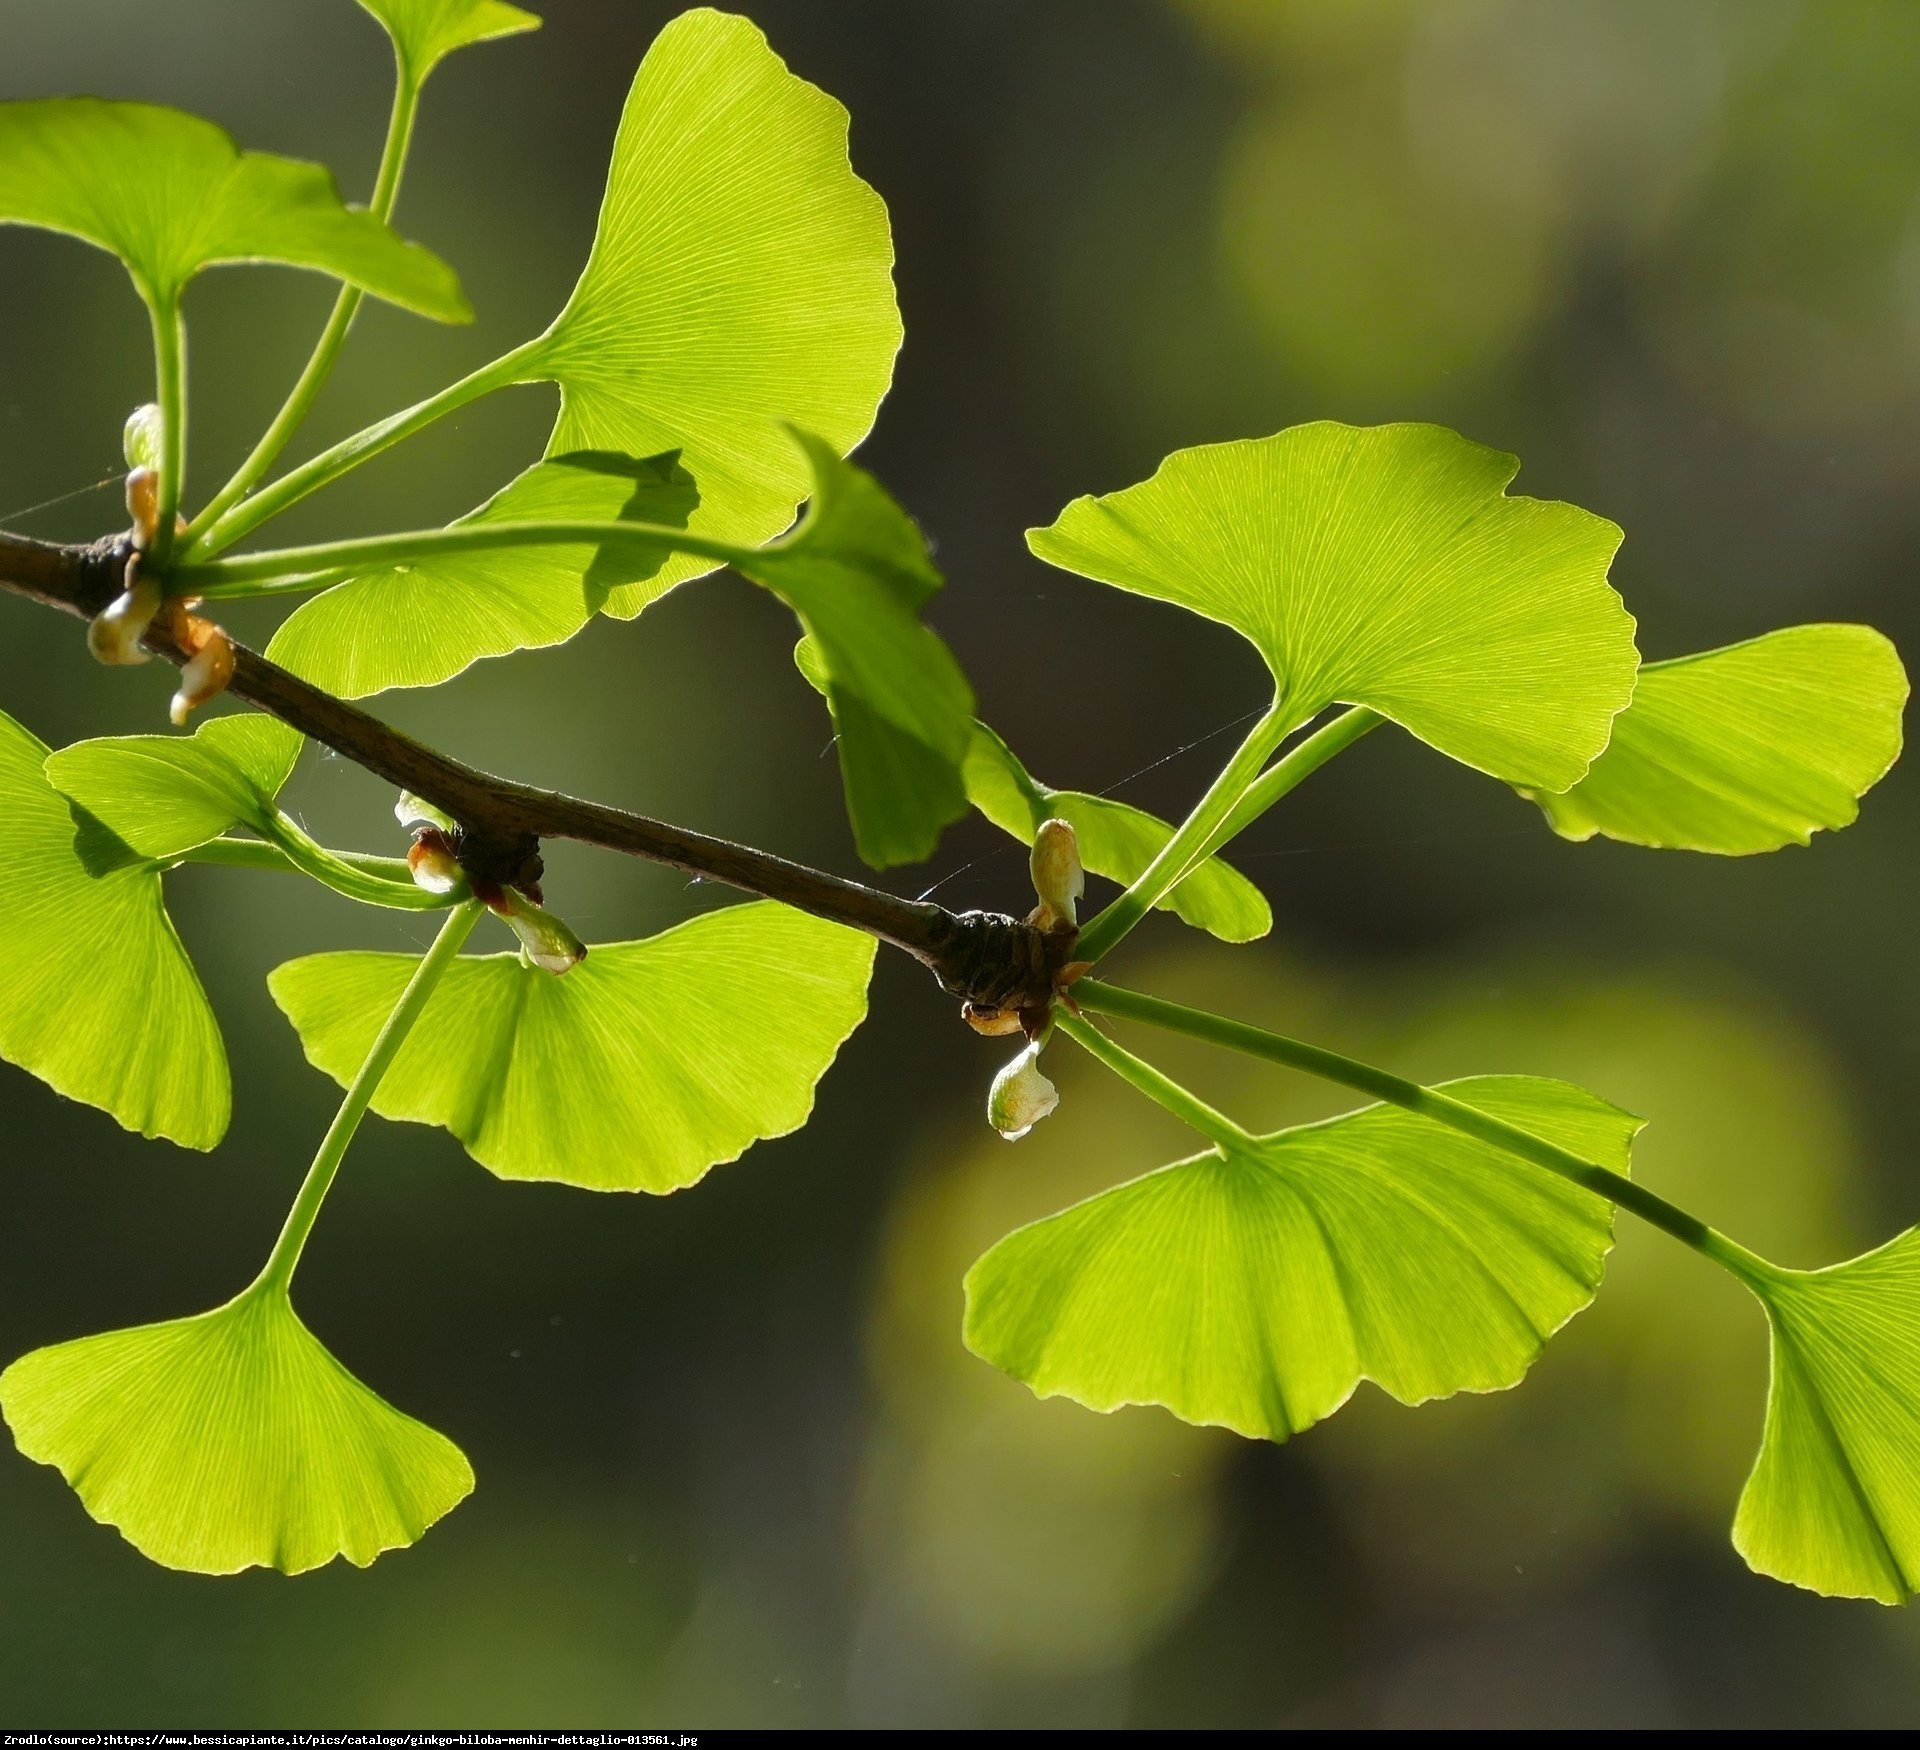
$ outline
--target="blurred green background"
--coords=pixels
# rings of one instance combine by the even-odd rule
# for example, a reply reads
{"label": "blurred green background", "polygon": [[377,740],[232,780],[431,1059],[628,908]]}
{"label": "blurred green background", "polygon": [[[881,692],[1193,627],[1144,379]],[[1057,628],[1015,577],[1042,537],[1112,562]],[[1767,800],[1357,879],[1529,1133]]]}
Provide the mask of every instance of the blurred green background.
{"label": "blurred green background", "polygon": [[[298,1286],[304,1317],[353,1370],[468,1450],[479,1492],[418,1546],[361,1571],[206,1580],[149,1567],[39,1466],[0,1457],[0,1718],[10,1725],[1912,1724],[1920,1720],[1920,1623],[1872,1605],[1822,1602],[1747,1574],[1725,1536],[1763,1413],[1764,1332],[1736,1289],[1654,1234],[1625,1229],[1607,1289],[1514,1393],[1404,1411],[1372,1392],[1290,1447],[1034,1399],[960,1349],[960,1274],[992,1238],[1187,1146],[1161,1117],[1066,1054],[1061,1113],[1014,1151],[981,1122],[998,1046],[974,1039],[918,971],[890,955],[810,1126],[666,1201],[494,1182],[440,1132],[370,1124],[318,1229]],[[925,522],[951,584],[934,608],[995,722],[1042,777],[1177,811],[1262,694],[1256,659],[1225,631],[1040,567],[1019,539],[1074,495],[1141,479],[1167,449],[1317,419],[1433,418],[1524,457],[1521,491],[1576,500],[1628,530],[1615,574],[1656,658],[1819,617],[1873,621],[1914,650],[1920,500],[1920,8],[1905,0],[758,0],[751,10],[792,65],[851,106],[855,162],[892,205],[908,346],[865,460]],[[1158,919],[1128,951],[1128,976],[1432,1076],[1499,1070],[1567,1075],[1652,1118],[1635,1171],[1785,1263],[1825,1263],[1914,1219],[1920,1004],[1911,910],[1920,789],[1897,769],[1846,834],[1743,862],[1558,842],[1524,802],[1402,737],[1380,734],[1302,790],[1239,847],[1281,919],[1268,944],[1228,951]],[[269,967],[316,947],[420,943],[424,926],[264,877],[198,869],[170,885],[227,1030],[238,1086],[232,1136],[211,1158],[140,1142],[14,1071],[0,1072],[0,1352],[213,1305],[257,1266],[334,1100],[265,996]],[[792,667],[784,611],[735,579],[713,579],[575,642],[386,702],[393,718],[491,767],[854,870],[824,718]],[[433,79],[400,222],[459,266],[482,321],[449,331],[370,306],[308,440],[336,437],[530,334],[556,310],[583,259],[624,86],[670,5],[551,0],[539,35],[461,53]],[[0,95],[89,91],[176,102],[367,187],[388,99],[383,37],[349,0],[12,0],[0,18]],[[92,536],[117,520],[110,489],[19,519],[7,513],[116,472],[121,418],[150,392],[144,321],[113,263],[62,238],[0,234],[0,521],[48,536]],[[190,296],[197,491],[211,490],[278,402],[331,295],[309,275],[222,270]],[[413,526],[467,509],[537,454],[553,405],[544,388],[478,405],[299,508],[290,538]],[[71,623],[0,602],[0,703],[51,742],[158,725],[169,678],[99,671]],[[590,940],[649,933],[718,896],[624,860],[560,849],[548,891]],[[899,885],[959,904],[1023,905],[1023,853],[971,822]],[[386,792],[352,767],[308,754],[290,805],[333,841],[397,849]],[[1163,1061],[1261,1124],[1338,1109],[1316,1086],[1168,1046]]]}

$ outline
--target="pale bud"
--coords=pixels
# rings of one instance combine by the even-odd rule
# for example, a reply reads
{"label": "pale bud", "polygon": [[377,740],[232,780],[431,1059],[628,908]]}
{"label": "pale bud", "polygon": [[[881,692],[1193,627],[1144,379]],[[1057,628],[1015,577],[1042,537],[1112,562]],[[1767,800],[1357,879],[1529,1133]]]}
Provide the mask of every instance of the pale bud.
{"label": "pale bud", "polygon": [[1030,859],[1030,868],[1039,906],[1033,921],[1042,929],[1077,928],[1077,903],[1084,893],[1085,879],[1073,826],[1065,819],[1055,818],[1043,822],[1035,834]]}
{"label": "pale bud", "polygon": [[151,659],[141,644],[164,599],[159,579],[140,575],[137,557],[129,561],[127,568],[128,588],[89,623],[87,635],[89,650],[99,662],[114,666],[137,665]]}
{"label": "pale bud", "polygon": [[161,457],[162,435],[162,412],[156,403],[146,403],[132,411],[123,427],[123,452],[129,468],[157,470]]}
{"label": "pale bud", "polygon": [[431,827],[450,834],[457,830],[456,823],[443,811],[410,792],[402,790],[394,808],[396,819],[403,828]]}
{"label": "pale bud", "polygon": [[185,621],[185,640],[195,652],[182,669],[180,684],[170,703],[170,719],[176,727],[184,727],[191,712],[218,696],[228,685],[234,672],[235,656],[233,645],[224,630],[215,624],[188,616]]}
{"label": "pale bud", "polygon": [[989,1093],[988,1116],[990,1124],[1006,1140],[1017,1140],[1058,1106],[1058,1088],[1039,1070],[1038,1061],[1043,1041],[1034,1040],[1003,1068],[995,1078]]}
{"label": "pale bud", "polygon": [[520,940],[524,957],[534,965],[557,976],[564,974],[586,957],[588,948],[564,921],[533,902],[516,888],[507,887],[502,890],[503,903],[494,908],[504,918]]}
{"label": "pale bud", "polygon": [[124,488],[127,511],[132,521],[133,543],[136,549],[143,551],[150,546],[159,524],[159,475],[155,468],[143,465],[134,467],[125,478]]}
{"label": "pale bud", "polygon": [[422,835],[409,849],[407,860],[415,884],[428,893],[443,896],[455,893],[465,885],[465,875],[444,836],[436,831]]}

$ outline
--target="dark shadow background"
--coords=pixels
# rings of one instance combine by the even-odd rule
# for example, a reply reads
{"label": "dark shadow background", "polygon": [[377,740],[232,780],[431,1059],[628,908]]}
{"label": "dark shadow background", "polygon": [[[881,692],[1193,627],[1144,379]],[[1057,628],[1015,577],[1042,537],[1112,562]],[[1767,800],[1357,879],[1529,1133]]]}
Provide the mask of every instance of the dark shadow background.
{"label": "dark shadow background", "polygon": [[[883,957],[869,1025],[824,1084],[814,1124],[665,1201],[496,1183],[440,1132],[369,1125],[302,1268],[302,1314],[356,1373],[466,1448],[479,1491],[418,1546],[359,1570],[213,1580],[159,1571],[86,1516],[52,1471],[0,1458],[0,1715],[9,1725],[1915,1724],[1918,1642],[1905,1613],[1818,1600],[1749,1575],[1725,1537],[1763,1415],[1764,1345],[1758,1311],[1658,1236],[1625,1232],[1607,1291],[1514,1393],[1401,1411],[1368,1389],[1330,1425],[1276,1450],[1137,1410],[1106,1418],[1034,1399],[960,1350],[960,1274],[1008,1226],[1168,1159],[1181,1142],[1129,1094],[1068,1060],[1061,1113],[1015,1151],[979,1122],[996,1050],[967,1034],[917,970]],[[1914,648],[1920,353],[1920,8],[1839,0],[1366,0],[755,0],[776,49],[852,108],[854,160],[893,208],[908,345],[865,461],[924,521],[950,580],[933,616],[973,674],[985,712],[1045,778],[1177,812],[1262,695],[1257,660],[1226,632],[1039,566],[1020,538],[1074,495],[1141,479],[1168,449],[1318,419],[1435,418],[1525,458],[1520,490],[1578,501],[1628,530],[1615,573],[1655,658],[1814,618],[1870,620]],[[1318,777],[1240,846],[1281,920],[1270,943],[1231,952],[1156,921],[1128,971],[1430,1076],[1499,1069],[1567,1074],[1654,1118],[1635,1172],[1786,1263],[1828,1262],[1912,1220],[1920,1017],[1911,900],[1920,793],[1896,770],[1848,833],[1750,861],[1562,844],[1518,798],[1387,732]],[[13,1071],[0,1072],[0,1352],[213,1305],[256,1268],[334,1100],[265,996],[271,966],[316,947],[418,943],[423,925],[261,878],[200,869],[172,879],[173,904],[226,1025],[238,1090],[231,1138],[210,1158],[143,1143]],[[790,665],[791,623],[772,601],[729,577],[686,587],[642,618],[385,703],[394,719],[495,768],[853,870],[824,717]],[[537,36],[460,53],[434,77],[399,222],[459,266],[482,321],[447,331],[371,305],[310,434],[314,446],[433,388],[545,324],[584,259],[619,101],[668,5],[552,0]],[[383,38],[349,0],[18,0],[0,21],[0,93],[143,96],[211,113],[249,144],[329,161],[352,192],[369,184],[388,95]],[[150,393],[144,321],[116,266],[64,238],[0,234],[0,523],[86,537],[116,522],[115,490],[9,515],[117,471],[120,421]],[[284,393],[331,293],[310,275],[220,271],[190,296],[197,491],[222,479]],[[553,405],[543,388],[478,405],[299,508],[289,538],[416,525],[466,510],[537,454]],[[71,623],[0,603],[0,702],[50,742],[158,725],[167,677],[99,671]],[[713,897],[631,862],[561,850],[549,893],[590,940],[649,933]],[[389,796],[357,770],[308,754],[290,804],[333,842],[394,849]],[[1022,904],[1023,854],[971,822],[901,884],[957,903]],[[1321,1090],[1169,1049],[1164,1060],[1262,1123],[1337,1109]]]}

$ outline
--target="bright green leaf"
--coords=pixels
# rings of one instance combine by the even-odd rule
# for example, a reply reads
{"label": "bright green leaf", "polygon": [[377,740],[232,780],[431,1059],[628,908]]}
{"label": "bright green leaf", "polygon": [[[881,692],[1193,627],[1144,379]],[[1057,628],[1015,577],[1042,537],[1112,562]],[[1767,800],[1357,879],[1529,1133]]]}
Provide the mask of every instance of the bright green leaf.
{"label": "bright green leaf", "polygon": [[[559,1181],[594,1189],[668,1192],[698,1182],[711,1166],[735,1159],[756,1141],[798,1130],[811,1112],[815,1086],[864,1014],[875,943],[861,934],[764,901],[712,912],[644,941],[595,947],[565,978],[539,972],[514,955],[459,959],[450,967],[373,1099],[373,1109],[385,1117],[445,1126],[475,1159],[503,1178]],[[345,1085],[357,1070],[418,962],[409,956],[341,952],[288,962],[270,976],[271,993],[298,1031],[310,1062]]]}
{"label": "bright green leaf", "polygon": [[1828,1269],[1806,1272],[1771,1269],[1752,1280],[1772,1327],[1772,1374],[1763,1444],[1740,1501],[1734,1529],[1735,1546],[1755,1570],[1821,1593],[1902,1603],[1920,1586],[1920,1230],[1912,1229],[1867,1255]]}
{"label": "bright green leaf", "polygon": [[[890,379],[902,332],[893,292],[891,235],[883,201],[850,169],[845,108],[788,70],[752,22],[703,8],[683,14],[661,31],[638,70],[621,120],[596,238],[584,273],[564,311],[527,356],[522,380],[552,379],[563,393],[549,454],[596,447],[640,456],[678,447],[702,491],[693,529],[717,539],[757,546],[786,527],[809,488],[808,471],[781,424],[805,426],[845,454],[867,434]],[[628,618],[672,584],[713,569],[713,561],[680,556],[646,586],[615,591],[607,611]]]}
{"label": "bright green leaf", "polygon": [[834,718],[845,793],[860,855],[877,868],[930,856],[942,828],[967,808],[961,770],[972,736],[972,691],[949,649],[919,618],[920,610],[942,584],[917,527],[874,480],[816,437],[795,430],[791,435],[811,461],[816,482],[806,518],[778,543],[735,556],[733,566],[780,597],[797,613],[808,635],[811,664]]}
{"label": "bright green leaf", "polygon": [[74,744],[49,755],[44,770],[56,790],[100,821],[142,857],[164,861],[178,856],[240,825],[267,835],[274,799],[292,771],[304,740],[299,733],[277,719],[258,712],[213,719],[189,737],[150,735],[104,738]]}
{"label": "bright green leaf", "polygon": [[150,300],[170,303],[198,270],[217,263],[268,261],[318,270],[442,322],[471,319],[451,268],[365,212],[346,207],[329,172],[313,164],[241,149],[212,122],[175,110],[146,104],[86,98],[57,98],[0,103],[0,223],[22,223],[78,236],[119,256]]}
{"label": "bright green leaf", "polygon": [[1367,705],[1457,760],[1520,785],[1564,791],[1606,746],[1613,717],[1631,698],[1636,662],[1632,622],[1606,578],[1621,531],[1573,505],[1505,495],[1518,461],[1435,425],[1403,424],[1364,428],[1320,421],[1254,440],[1176,451],[1149,481],[1109,495],[1076,499],[1051,527],[1028,532],[1031,549],[1047,562],[1124,589],[1182,605],[1240,631],[1262,652],[1297,723],[1335,702]]}
{"label": "bright green leaf", "polygon": [[[607,548],[579,545],[518,547],[487,552],[445,554],[355,577],[315,597],[287,620],[269,645],[269,657],[338,696],[360,697],[392,687],[438,685],[482,658],[565,642],[583,628],[617,586],[639,588],[659,571],[668,554],[636,545]],[[700,493],[673,453],[643,459],[586,450],[535,465],[455,526],[492,522],[631,520],[684,528]]]}
{"label": "bright green leaf", "polygon": [[[1001,738],[985,725],[976,723],[963,772],[969,799],[987,819],[1022,842],[1030,844],[1040,824],[1050,818],[1064,818],[1074,826],[1084,868],[1126,886],[1144,871],[1175,830],[1159,818],[1115,800],[1079,792],[1054,790],[1034,780]],[[1232,943],[1263,937],[1272,926],[1271,910],[1258,888],[1220,858],[1214,856],[1192,872],[1160,904],[1193,925]]]}
{"label": "bright green leaf", "polygon": [[0,713],[0,1054],[67,1096],[102,1109],[130,1130],[200,1149],[211,1149],[225,1132],[231,1107],[225,1050],[209,1003],[163,905],[159,870],[98,823],[73,812],[42,771],[49,750],[13,720]]}
{"label": "bright green leaf", "polygon": [[473,1489],[468,1461],[449,1440],[396,1410],[349,1373],[306,1329],[281,1291],[254,1289],[208,1314],[89,1337],[34,1351],[0,1373],[0,1405],[23,1455],[60,1469],[94,1518],[119,1530],[145,1556],[168,1567],[218,1575],[260,1565],[298,1574],[342,1556],[362,1567],[386,1550],[410,1544]]}
{"label": "bright green leaf", "polygon": [[418,87],[442,57],[462,47],[539,28],[540,17],[499,0],[360,0],[360,4],[383,24],[393,41],[399,61],[409,82]]}
{"label": "bright green leaf", "polygon": [[[1333,1413],[1364,1377],[1405,1403],[1517,1384],[1550,1335],[1592,1300],[1612,1241],[1612,1208],[1604,1200],[1497,1150],[1396,1108],[1380,1106],[1259,1139],[1251,1152],[1210,1152],[1123,1185],[1009,1235],[968,1273],[965,1341],[974,1352],[1046,1396],[1063,1395],[1103,1412],[1127,1404],[1160,1404],[1184,1420],[1280,1441]],[[1479,1077],[1446,1085],[1451,1095],[1623,1172],[1639,1121],[1569,1084],[1525,1077]]]}
{"label": "bright green leaf", "polygon": [[1585,778],[1566,793],[1534,795],[1557,833],[1582,841],[1597,833],[1636,844],[1732,854],[1767,852],[1854,821],[1859,797],[1885,774],[1900,753],[1907,679],[1897,652],[1883,635],[1863,625],[1817,624],[1779,630],[1747,642],[1642,668],[1631,706],[1616,720],[1612,740]]}

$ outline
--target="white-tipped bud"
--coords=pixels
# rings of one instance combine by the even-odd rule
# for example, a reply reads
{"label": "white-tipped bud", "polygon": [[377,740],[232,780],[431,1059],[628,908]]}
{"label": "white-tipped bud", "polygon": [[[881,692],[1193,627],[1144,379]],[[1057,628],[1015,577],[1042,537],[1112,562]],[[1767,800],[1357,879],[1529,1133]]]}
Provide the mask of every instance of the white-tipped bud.
{"label": "white-tipped bud", "polygon": [[410,792],[402,790],[395,805],[394,813],[401,826],[410,830],[417,828],[428,827],[450,834],[457,830],[455,822],[446,813]]}
{"label": "white-tipped bud", "polygon": [[195,651],[182,670],[180,685],[170,701],[170,719],[176,727],[184,727],[192,711],[207,703],[224,691],[233,676],[235,661],[233,645],[224,630],[210,622],[188,617],[185,621],[185,639]]}
{"label": "white-tipped bud", "polygon": [[1030,859],[1031,876],[1040,905],[1033,921],[1044,929],[1077,928],[1077,903],[1084,893],[1085,879],[1073,826],[1065,819],[1055,818],[1043,822],[1035,834]]}
{"label": "white-tipped bud", "polygon": [[465,876],[444,835],[431,830],[415,841],[409,850],[407,859],[414,882],[423,890],[437,896],[451,895],[465,886]]}
{"label": "white-tipped bud", "polygon": [[1018,1140],[1058,1105],[1058,1090],[1037,1065],[1043,1041],[1034,1040],[1003,1068],[995,1078],[989,1093],[988,1116],[990,1124],[1005,1140]]}
{"label": "white-tipped bud", "polygon": [[520,940],[523,954],[530,963],[557,976],[566,973],[586,957],[588,948],[564,921],[533,902],[516,888],[503,888],[503,905],[496,907]]}
{"label": "white-tipped bud", "polygon": [[133,541],[136,550],[143,551],[150,547],[159,524],[159,474],[152,466],[135,466],[125,478],[125,503],[132,523]]}
{"label": "white-tipped bud", "polygon": [[143,639],[164,599],[159,580],[140,575],[137,557],[127,564],[128,588],[88,624],[88,648],[97,661],[114,666],[131,666],[151,660],[142,646]]}
{"label": "white-tipped bud", "polygon": [[157,404],[146,403],[132,411],[123,427],[123,454],[129,468],[155,470],[160,464],[162,439],[162,413]]}

